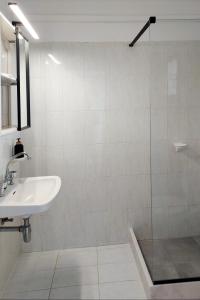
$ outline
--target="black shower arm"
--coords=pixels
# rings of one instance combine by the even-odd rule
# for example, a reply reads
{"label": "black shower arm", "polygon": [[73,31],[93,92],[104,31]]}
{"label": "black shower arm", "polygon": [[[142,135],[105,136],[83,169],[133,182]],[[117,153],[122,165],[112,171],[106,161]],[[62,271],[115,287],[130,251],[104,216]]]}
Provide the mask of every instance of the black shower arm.
{"label": "black shower arm", "polygon": [[129,45],[129,47],[133,47],[135,44],[144,33],[150,26],[151,24],[155,24],[156,22],[156,18],[155,16],[151,16],[147,22],[141,30],[134,39]]}

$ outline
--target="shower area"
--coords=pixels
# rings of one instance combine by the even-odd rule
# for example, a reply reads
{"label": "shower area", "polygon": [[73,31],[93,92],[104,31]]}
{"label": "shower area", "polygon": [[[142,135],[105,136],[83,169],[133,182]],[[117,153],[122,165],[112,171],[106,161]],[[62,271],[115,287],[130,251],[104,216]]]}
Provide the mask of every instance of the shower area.
{"label": "shower area", "polygon": [[153,283],[154,284],[175,283],[200,280],[200,40],[200,25],[199,20],[184,19],[164,20],[157,19],[156,24],[152,24],[147,31],[149,40],[148,44],[150,59],[149,71],[150,125],[150,166],[151,200],[149,211],[151,222],[151,231],[149,238],[141,239],[139,228],[133,228]]}

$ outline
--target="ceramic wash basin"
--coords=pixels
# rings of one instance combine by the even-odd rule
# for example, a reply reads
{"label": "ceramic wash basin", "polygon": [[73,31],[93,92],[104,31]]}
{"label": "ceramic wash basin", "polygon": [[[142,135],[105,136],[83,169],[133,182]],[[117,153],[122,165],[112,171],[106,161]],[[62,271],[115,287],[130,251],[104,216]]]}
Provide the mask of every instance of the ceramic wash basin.
{"label": "ceramic wash basin", "polygon": [[29,216],[43,212],[48,210],[59,191],[61,186],[61,179],[57,176],[45,176],[43,177],[33,177],[18,179],[15,185],[11,186],[9,191],[6,192],[6,195],[0,198],[0,218],[9,217],[25,216]]}

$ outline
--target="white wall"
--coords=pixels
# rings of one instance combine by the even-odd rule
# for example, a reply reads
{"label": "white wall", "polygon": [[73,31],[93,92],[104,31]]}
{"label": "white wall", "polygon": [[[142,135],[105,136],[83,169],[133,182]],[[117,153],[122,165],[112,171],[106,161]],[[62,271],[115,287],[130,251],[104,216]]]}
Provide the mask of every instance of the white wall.
{"label": "white wall", "polygon": [[[149,69],[148,48],[143,46],[130,50],[126,44],[89,44],[51,43],[31,47],[31,84],[32,106],[32,129],[24,132],[22,137],[33,158],[30,164],[24,165],[24,175],[51,175],[56,174],[62,177],[62,188],[55,204],[50,211],[40,216],[32,218],[33,232],[32,249],[36,250],[66,247],[81,247],[91,245],[126,242],[128,237],[128,225],[136,221],[137,230],[142,238],[149,237],[150,231],[150,209],[149,146]],[[56,65],[49,61],[46,53],[52,53],[61,61],[62,65]]]}

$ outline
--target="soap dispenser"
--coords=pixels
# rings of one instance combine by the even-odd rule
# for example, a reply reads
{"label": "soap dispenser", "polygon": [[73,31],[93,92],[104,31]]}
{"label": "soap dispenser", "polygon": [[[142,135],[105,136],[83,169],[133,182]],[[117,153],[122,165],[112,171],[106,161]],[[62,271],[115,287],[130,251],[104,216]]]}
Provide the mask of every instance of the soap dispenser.
{"label": "soap dispenser", "polygon": [[[19,153],[24,152],[24,147],[22,143],[20,138],[17,138],[16,145],[15,143],[14,150],[14,155],[15,155]],[[22,158],[25,156],[23,155],[22,155],[17,158]]]}

